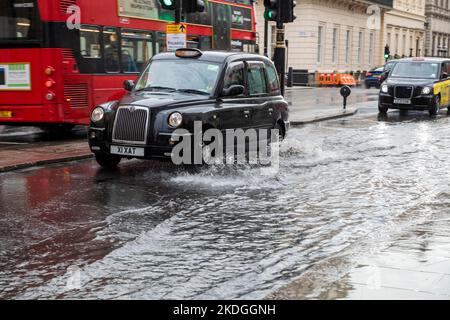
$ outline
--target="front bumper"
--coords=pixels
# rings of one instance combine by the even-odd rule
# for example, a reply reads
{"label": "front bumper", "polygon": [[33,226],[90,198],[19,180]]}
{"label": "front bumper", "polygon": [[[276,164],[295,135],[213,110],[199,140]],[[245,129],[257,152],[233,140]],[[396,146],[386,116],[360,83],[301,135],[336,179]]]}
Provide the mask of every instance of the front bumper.
{"label": "front bumper", "polygon": [[390,94],[380,93],[379,96],[379,103],[381,107],[386,107],[390,109],[409,110],[429,110],[434,108],[434,95],[422,95],[411,98],[411,104],[395,104],[394,101],[395,98]]}
{"label": "front bumper", "polygon": [[173,133],[159,133],[155,142],[151,144],[143,145],[110,142],[108,138],[109,136],[107,130],[103,128],[98,128],[90,127],[88,130],[88,139],[90,148],[93,153],[111,154],[111,146],[117,146],[137,148],[144,148],[144,156],[134,156],[129,158],[152,159],[171,159],[173,149],[177,142],[173,140]]}

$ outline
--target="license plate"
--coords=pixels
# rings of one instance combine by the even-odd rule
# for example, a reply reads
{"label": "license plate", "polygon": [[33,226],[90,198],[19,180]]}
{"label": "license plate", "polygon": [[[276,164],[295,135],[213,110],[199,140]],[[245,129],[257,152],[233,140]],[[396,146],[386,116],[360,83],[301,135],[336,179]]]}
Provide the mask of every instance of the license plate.
{"label": "license plate", "polygon": [[120,146],[111,146],[111,154],[126,156],[137,157],[144,157],[145,153],[145,149],[143,148],[132,147]]}
{"label": "license plate", "polygon": [[13,115],[12,111],[0,111],[0,118],[12,118],[13,116]]}
{"label": "license plate", "polygon": [[394,99],[394,104],[411,104],[411,99]]}

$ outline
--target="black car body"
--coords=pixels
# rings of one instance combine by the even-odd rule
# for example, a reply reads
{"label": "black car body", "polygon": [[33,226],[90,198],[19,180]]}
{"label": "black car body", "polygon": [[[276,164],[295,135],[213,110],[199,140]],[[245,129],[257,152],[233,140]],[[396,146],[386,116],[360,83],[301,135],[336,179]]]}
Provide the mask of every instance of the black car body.
{"label": "black car body", "polygon": [[386,113],[388,109],[411,110],[420,110],[429,111],[431,116],[437,114],[442,107],[450,107],[450,80],[449,76],[450,68],[450,59],[436,58],[409,58],[399,60],[391,71],[387,80],[382,84],[379,96],[379,109],[380,113]]}
{"label": "black car body", "polygon": [[[201,122],[204,130],[214,128],[223,131],[230,129],[268,129],[279,128],[283,137],[289,130],[288,105],[281,94],[279,81],[275,68],[270,60],[262,56],[242,53],[214,52],[205,52],[185,49],[172,53],[165,53],[154,56],[134,87],[131,82],[126,82],[125,86],[130,92],[119,101],[109,102],[94,109],[88,134],[90,147],[101,166],[115,166],[121,158],[170,159],[174,144],[173,135],[176,129],[185,129],[192,133],[194,129],[194,122]],[[168,123],[178,121],[181,114],[181,124],[175,128]],[[95,121],[97,113],[105,113],[100,121]],[[153,82],[159,86],[150,86],[142,85]],[[204,91],[199,90],[200,84]]]}

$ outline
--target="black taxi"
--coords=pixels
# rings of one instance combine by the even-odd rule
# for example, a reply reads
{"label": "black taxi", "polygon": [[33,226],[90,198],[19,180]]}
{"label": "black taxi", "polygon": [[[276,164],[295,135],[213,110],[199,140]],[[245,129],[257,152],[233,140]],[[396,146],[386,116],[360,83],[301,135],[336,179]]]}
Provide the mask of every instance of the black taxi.
{"label": "black taxi", "polygon": [[389,109],[410,110],[418,110],[429,111],[431,116],[437,115],[440,109],[445,107],[450,108],[450,59],[438,58],[408,58],[398,60],[390,73],[388,78],[381,86],[379,96],[379,113],[386,114]]}
{"label": "black taxi", "polygon": [[185,129],[191,133],[194,129],[194,122],[201,122],[203,129],[215,128],[223,132],[232,129],[277,129],[281,136],[285,136],[289,128],[288,105],[281,93],[278,75],[272,61],[263,56],[236,52],[205,52],[195,49],[180,49],[173,53],[163,53],[154,56],[136,82],[125,81],[124,86],[128,92],[121,100],[109,102],[98,106],[91,112],[91,122],[88,132],[89,145],[99,164],[104,167],[116,167],[123,158],[160,159],[170,159],[174,144],[173,135],[177,129]]}

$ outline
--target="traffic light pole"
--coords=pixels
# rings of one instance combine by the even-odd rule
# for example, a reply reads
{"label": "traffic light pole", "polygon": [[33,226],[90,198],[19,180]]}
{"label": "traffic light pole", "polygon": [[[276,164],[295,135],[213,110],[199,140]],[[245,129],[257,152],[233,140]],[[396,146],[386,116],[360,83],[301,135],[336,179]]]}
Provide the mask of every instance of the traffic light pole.
{"label": "traffic light pole", "polygon": [[278,21],[277,25],[276,36],[277,40],[276,44],[275,53],[273,59],[276,68],[279,75],[281,87],[282,95],[286,94],[285,93],[285,74],[286,68],[285,64],[286,60],[286,50],[285,35],[285,31],[284,24]]}
{"label": "traffic light pole", "polygon": [[178,24],[181,22],[181,12],[182,14],[181,0],[175,0],[175,23]]}

